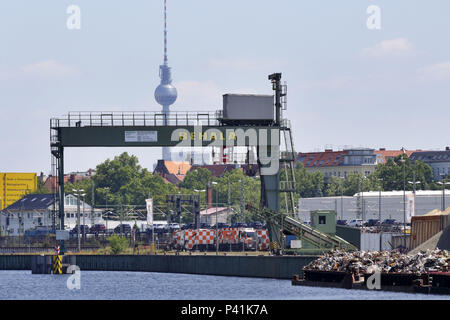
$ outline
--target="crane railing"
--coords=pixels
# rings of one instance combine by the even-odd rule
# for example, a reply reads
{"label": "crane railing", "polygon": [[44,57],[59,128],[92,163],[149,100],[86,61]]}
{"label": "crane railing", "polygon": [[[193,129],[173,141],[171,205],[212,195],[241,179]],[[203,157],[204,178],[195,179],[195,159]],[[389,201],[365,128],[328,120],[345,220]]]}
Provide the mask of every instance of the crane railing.
{"label": "crane railing", "polygon": [[300,239],[306,240],[314,246],[318,248],[327,248],[331,249],[340,248],[350,250],[358,250],[355,246],[343,239],[337,236],[323,233],[307,225],[281,213],[275,212],[267,208],[261,210],[248,203],[247,209],[259,218],[264,220],[268,223],[271,223],[282,230],[287,231],[298,237]]}

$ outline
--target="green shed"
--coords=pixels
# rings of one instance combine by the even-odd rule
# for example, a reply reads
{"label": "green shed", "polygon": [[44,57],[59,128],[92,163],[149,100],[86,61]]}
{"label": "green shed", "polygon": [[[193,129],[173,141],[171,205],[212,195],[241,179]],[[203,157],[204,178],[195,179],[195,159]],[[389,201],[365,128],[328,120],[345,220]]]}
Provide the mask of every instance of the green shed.
{"label": "green shed", "polygon": [[311,227],[321,232],[331,235],[336,235],[336,219],[337,213],[333,210],[316,210],[310,212]]}

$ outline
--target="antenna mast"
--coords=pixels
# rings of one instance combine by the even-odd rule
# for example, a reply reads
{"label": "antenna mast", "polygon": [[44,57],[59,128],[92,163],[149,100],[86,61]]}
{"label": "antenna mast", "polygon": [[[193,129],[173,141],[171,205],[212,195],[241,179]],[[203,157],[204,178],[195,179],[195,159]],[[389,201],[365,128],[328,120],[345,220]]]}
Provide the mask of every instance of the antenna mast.
{"label": "antenna mast", "polygon": [[168,63],[167,50],[167,0],[164,0],[164,65],[167,65]]}

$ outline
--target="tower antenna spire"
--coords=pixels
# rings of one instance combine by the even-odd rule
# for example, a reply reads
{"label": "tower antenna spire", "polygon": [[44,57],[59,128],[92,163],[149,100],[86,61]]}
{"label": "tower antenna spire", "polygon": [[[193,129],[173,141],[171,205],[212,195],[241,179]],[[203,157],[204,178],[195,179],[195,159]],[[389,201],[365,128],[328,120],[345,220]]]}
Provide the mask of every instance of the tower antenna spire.
{"label": "tower antenna spire", "polygon": [[[177,96],[177,90],[172,84],[171,69],[168,64],[167,47],[167,0],[164,0],[164,61],[162,65],[160,65],[159,74],[161,81],[155,91],[155,101],[162,106],[164,118],[164,125],[168,125],[170,122],[170,106],[176,102]],[[171,160],[171,152],[169,147],[163,147],[163,160]]]}
{"label": "tower antenna spire", "polygon": [[168,64],[167,47],[167,0],[164,0],[164,64],[166,65]]}

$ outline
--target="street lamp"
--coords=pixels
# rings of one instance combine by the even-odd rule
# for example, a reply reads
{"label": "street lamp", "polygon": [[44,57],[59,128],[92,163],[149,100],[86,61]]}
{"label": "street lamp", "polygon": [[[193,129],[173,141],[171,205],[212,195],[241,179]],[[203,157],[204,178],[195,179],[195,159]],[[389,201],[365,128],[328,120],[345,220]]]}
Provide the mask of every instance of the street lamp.
{"label": "street lamp", "polygon": [[77,229],[78,247],[78,252],[82,251],[81,250],[80,229],[80,196],[85,195],[80,193],[85,191],[82,189],[77,189],[79,190],[74,189],[72,190],[77,196]]}
{"label": "street lamp", "polygon": [[445,211],[446,208],[445,203],[445,185],[450,185],[450,182],[444,182],[439,181],[438,183],[437,181],[437,184],[442,185],[443,194],[442,203],[442,211]]}
{"label": "street lamp", "polygon": [[106,187],[104,188],[106,191],[105,199],[106,201],[106,211],[107,215],[105,220],[106,226],[105,225],[106,231],[107,233],[108,231],[108,219],[107,219],[109,216],[108,211],[109,213],[108,208],[108,198],[110,187]]}

